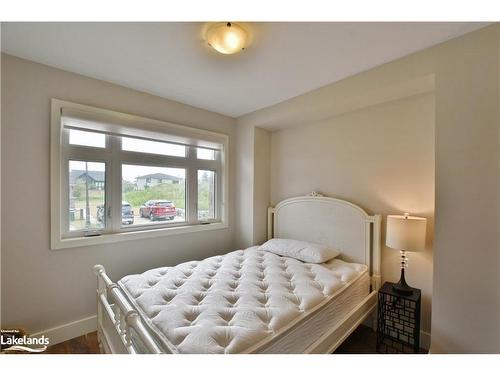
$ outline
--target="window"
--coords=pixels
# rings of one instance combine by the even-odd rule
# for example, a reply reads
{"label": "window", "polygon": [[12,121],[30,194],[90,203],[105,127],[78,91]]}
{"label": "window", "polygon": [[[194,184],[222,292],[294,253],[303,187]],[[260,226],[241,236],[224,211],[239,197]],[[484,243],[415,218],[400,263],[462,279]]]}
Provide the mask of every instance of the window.
{"label": "window", "polygon": [[182,145],[178,145],[174,144],[140,139],[136,139],[128,137],[122,137],[122,150],[127,151],[147,153],[184,157],[186,156],[186,147]]}
{"label": "window", "polygon": [[105,204],[105,163],[70,160],[68,165],[69,169],[69,213],[68,230],[71,232],[85,230],[98,230],[104,228],[105,220],[104,210]]}
{"label": "window", "polygon": [[53,99],[52,104],[52,135],[51,238],[52,248],[63,248],[196,231],[222,228],[226,227],[227,162],[226,158],[227,136],[224,135],[71,103]]}
{"label": "window", "polygon": [[216,219],[216,176],[215,171],[203,170],[198,170],[198,219],[206,221]]}
{"label": "window", "polygon": [[106,147],[106,138],[104,134],[97,133],[70,129],[69,132],[69,144],[76,145],[102,148]]}
{"label": "window", "polygon": [[177,223],[184,223],[186,220],[186,170],[182,168],[166,168],[138,165],[122,164],[122,205],[126,205],[131,209],[126,211],[122,210],[122,225],[132,225],[136,226],[147,225],[156,225],[168,222]]}
{"label": "window", "polygon": [[200,148],[198,147],[196,150],[198,159],[209,160],[215,160],[216,158],[216,152],[215,150]]}

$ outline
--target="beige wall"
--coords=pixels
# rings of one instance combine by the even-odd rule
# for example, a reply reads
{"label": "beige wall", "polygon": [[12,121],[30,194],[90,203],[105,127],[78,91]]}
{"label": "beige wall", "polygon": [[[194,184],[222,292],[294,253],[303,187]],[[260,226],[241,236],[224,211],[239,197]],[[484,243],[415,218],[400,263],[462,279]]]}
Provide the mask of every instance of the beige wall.
{"label": "beige wall", "polygon": [[236,131],[236,147],[237,151],[236,160],[236,182],[237,190],[235,206],[236,223],[235,238],[235,248],[243,248],[262,243],[267,239],[267,210],[270,204],[270,132],[252,125],[237,120]]}
{"label": "beige wall", "polygon": [[[369,122],[366,113],[378,118],[377,126],[385,127],[398,122],[393,116],[403,107],[411,114],[417,100],[425,102],[430,96],[408,98],[409,94],[428,92],[429,76],[434,84],[435,158],[435,234],[432,267],[428,252],[411,256],[409,280],[416,286],[430,290],[426,282],[432,280],[431,347],[432,352],[500,352],[500,272],[499,230],[500,226],[499,106],[500,102],[500,27],[495,25],[406,57],[238,119],[236,132],[233,119],[142,93],[11,57],[2,56],[2,264],[2,324],[23,325],[32,332],[94,314],[94,279],[90,271],[93,264],[104,263],[113,278],[160,265],[195,259],[260,241],[264,235],[266,218],[263,214],[271,197],[274,201],[285,195],[304,194],[308,180],[301,176],[282,184],[275,173],[288,163],[285,159],[296,153],[300,156],[298,165],[307,173],[302,157],[316,165],[325,159],[314,148],[294,150],[292,154],[276,154],[282,149],[278,141],[295,138],[293,126],[307,124],[333,136],[333,129],[340,129],[334,142],[342,147],[329,151],[330,158],[340,155],[344,164],[333,162],[334,172],[361,180],[367,177],[344,169],[343,164],[354,165],[361,153],[354,153],[359,143],[380,145],[366,162],[373,167],[368,172],[379,185],[348,187],[348,181],[333,179],[333,171],[321,176],[314,189],[341,194],[370,210],[406,209],[426,216],[430,209],[415,190],[407,194],[395,189],[401,182],[391,169],[382,175],[374,175],[386,165],[392,166],[391,149],[383,145],[386,134],[372,132],[370,141],[362,138],[360,130]],[[231,138],[231,172],[230,229],[159,239],[60,251],[49,251],[49,101],[53,97],[228,133]],[[397,268],[389,251],[384,251],[384,277],[396,280]],[[424,180],[415,177],[425,175],[431,166],[426,164],[414,174],[403,174],[418,187]],[[416,126],[412,119],[398,118],[402,126]],[[313,142],[316,135],[304,130],[304,141]],[[342,139],[356,137],[351,149]],[[404,161],[414,167],[415,160],[406,155]],[[282,134],[270,135],[269,130],[285,129]],[[328,152],[327,140],[316,138]],[[391,136],[402,136],[397,128]],[[433,267],[433,278],[425,274]],[[408,99],[388,103],[398,97]],[[272,168],[266,155],[272,155]],[[357,124],[350,130],[348,123]],[[429,325],[428,315],[423,324]],[[413,185],[405,179],[405,186]]]}
{"label": "beige wall", "polygon": [[[271,203],[275,204],[284,199],[313,191],[317,191],[329,196],[345,199],[361,206],[371,214],[390,214],[407,212],[428,218],[428,245],[425,253],[411,254],[407,280],[410,284],[423,289],[423,311],[422,330],[430,332],[430,324],[432,288],[432,242],[434,211],[434,94],[425,94],[368,108],[304,126],[272,132],[271,153]],[[398,264],[399,252],[383,247],[382,280],[398,280]]]}
{"label": "beige wall", "polygon": [[500,26],[495,26],[443,44],[439,50],[439,58],[436,68],[436,224],[434,262],[434,297],[432,321],[433,347],[434,352],[500,352],[500,273],[498,268],[500,253],[498,237],[500,225],[498,203],[500,199],[499,178],[499,156],[498,132],[500,124],[498,114],[498,50],[500,46]]}
{"label": "beige wall", "polygon": [[55,98],[226,133],[230,135],[230,182],[234,187],[233,140],[234,119],[150,95],[2,54],[2,143],[1,148],[2,192],[2,248],[1,313],[3,326],[23,327],[32,333],[87,317],[96,314],[94,289],[96,281],[91,268],[97,262],[105,265],[114,281],[125,275],[164,265],[172,265],[187,260],[198,259],[232,250],[233,214],[233,199],[235,191],[230,189],[230,229],[79,248],[54,251],[49,249],[50,218],[49,173],[50,98]]}
{"label": "beige wall", "polygon": [[[500,264],[499,233],[500,224],[499,107],[500,26],[496,24],[455,39],[275,105],[239,118],[237,123],[270,130],[289,129],[298,125],[328,122],[332,117],[382,103],[396,93],[403,98],[410,93],[427,92],[429,79],[433,80],[435,87],[435,234],[433,259],[431,331],[431,351],[436,352],[476,353],[485,352],[500,352],[500,292]],[[273,201],[281,198],[275,192],[276,170],[284,158],[294,158],[304,171],[304,158],[310,161],[309,169],[313,170],[322,157],[315,149],[296,149],[290,154],[278,156],[274,150],[280,137],[284,139],[287,135],[275,135],[271,146],[273,158],[271,190]],[[352,183],[354,191],[348,196],[362,206],[382,207],[382,199],[364,202],[366,194],[375,195],[369,189],[377,190],[378,186],[355,187]],[[347,191],[348,182],[335,180],[329,173],[313,188],[328,192]],[[390,194],[385,207],[399,208],[399,204],[414,197],[399,196],[383,178],[382,184]],[[286,195],[304,194],[304,175],[287,181]],[[397,268],[385,250],[383,260],[386,277],[397,274]],[[429,253],[414,256],[417,263],[430,263]],[[254,169],[253,181],[263,182],[267,176]],[[427,204],[421,207],[407,208],[413,212],[430,212]],[[361,156],[344,150],[345,156],[357,160]],[[387,180],[398,180],[392,170],[385,174]],[[415,286],[430,289],[424,281],[422,285],[411,279]],[[374,140],[380,141],[381,134],[373,134]],[[256,225],[238,230],[256,230]],[[335,164],[339,173],[348,173]],[[242,199],[239,195],[236,199],[237,208]],[[290,131],[291,136],[296,130],[284,130],[283,134]],[[307,133],[306,140],[315,135]],[[390,165],[391,160],[380,161]],[[355,162],[346,159],[347,165]]]}
{"label": "beige wall", "polygon": [[262,217],[267,217],[267,210],[270,205],[270,193],[271,187],[269,183],[270,179],[270,150],[271,140],[269,131],[259,128],[254,128],[254,168],[255,172],[254,181],[254,191],[253,198],[254,206],[253,229],[253,244],[261,244],[267,240],[267,221],[262,219]]}
{"label": "beige wall", "polygon": [[245,248],[253,244],[253,226],[254,216],[253,212],[254,204],[253,198],[254,186],[254,127],[241,126],[237,124],[235,132],[236,136],[235,147],[237,151],[235,158],[235,162],[236,166],[235,171],[236,176],[235,185],[236,194],[235,213],[235,228],[236,226],[234,241],[235,247],[240,249]]}

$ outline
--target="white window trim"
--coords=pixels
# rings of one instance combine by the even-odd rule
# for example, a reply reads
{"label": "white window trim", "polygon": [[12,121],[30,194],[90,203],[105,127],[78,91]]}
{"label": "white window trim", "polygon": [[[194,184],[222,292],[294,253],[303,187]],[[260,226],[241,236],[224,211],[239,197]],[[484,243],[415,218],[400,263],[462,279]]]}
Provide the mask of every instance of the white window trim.
{"label": "white window trim", "polygon": [[[229,175],[228,161],[229,139],[228,135],[166,122],[74,103],[57,99],[51,99],[51,169],[50,173],[51,187],[50,205],[51,209],[51,249],[55,250],[76,247],[86,246],[141,239],[150,238],[212,230],[218,230],[228,228],[228,202],[229,192],[228,187]],[[160,129],[167,134],[171,128],[177,133],[191,134],[195,137],[205,137],[211,140],[215,139],[223,146],[219,153],[222,161],[220,170],[222,174],[220,178],[221,182],[216,191],[220,204],[220,212],[219,221],[206,224],[199,224],[187,223],[176,226],[146,227],[133,230],[123,230],[118,233],[104,233],[98,236],[88,237],[76,237],[64,238],[65,232],[63,228],[65,222],[62,211],[63,205],[61,199],[65,199],[62,181],[64,174],[61,169],[61,164],[63,156],[62,138],[64,133],[62,126],[62,108],[83,111],[94,115],[104,120],[108,118],[112,120],[120,119],[126,122],[128,126],[132,125],[140,129],[147,123],[148,127],[154,126],[156,130]],[[111,205],[115,215],[121,215],[121,205]],[[185,159],[182,164],[189,163],[189,158]],[[147,156],[154,160],[155,155]],[[130,159],[134,159],[132,151]],[[186,199],[191,196],[188,192]]]}

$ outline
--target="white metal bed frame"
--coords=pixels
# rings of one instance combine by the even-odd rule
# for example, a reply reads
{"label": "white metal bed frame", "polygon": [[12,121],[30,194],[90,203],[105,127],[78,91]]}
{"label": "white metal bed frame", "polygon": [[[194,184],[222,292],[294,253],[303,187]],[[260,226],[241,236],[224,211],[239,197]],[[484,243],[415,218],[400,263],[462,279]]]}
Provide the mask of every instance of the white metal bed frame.
{"label": "white metal bed frame", "polygon": [[[371,278],[371,290],[367,297],[341,320],[322,335],[320,339],[307,348],[306,353],[331,353],[364,321],[375,311],[377,300],[377,292],[381,285],[380,264],[381,253],[380,246],[381,215],[370,216],[360,207],[344,200],[325,197],[313,192],[311,195],[287,199],[268,209],[268,238],[289,238],[325,244],[340,250],[344,260],[368,265]],[[143,323],[139,314],[131,305],[119,286],[108,277],[103,265],[95,265],[94,270],[98,280],[97,295],[98,341],[102,353],[129,353],[133,354],[143,351],[150,353],[163,353]]]}

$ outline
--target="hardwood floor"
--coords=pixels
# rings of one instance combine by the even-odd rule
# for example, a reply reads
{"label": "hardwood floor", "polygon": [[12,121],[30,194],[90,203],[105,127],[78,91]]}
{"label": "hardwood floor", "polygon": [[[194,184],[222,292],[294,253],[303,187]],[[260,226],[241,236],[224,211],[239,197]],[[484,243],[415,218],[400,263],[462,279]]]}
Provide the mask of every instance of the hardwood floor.
{"label": "hardwood floor", "polygon": [[333,354],[376,354],[376,333],[370,328],[361,324],[337,349]]}
{"label": "hardwood floor", "polygon": [[82,336],[60,343],[49,347],[45,353],[48,354],[100,354],[97,338],[97,332],[93,332],[86,335]]}
{"label": "hardwood floor", "polygon": [[[365,326],[360,326],[349,337],[335,352],[335,354],[370,354],[375,353],[376,335],[371,329]],[[92,333],[69,340],[49,347],[45,353],[48,354],[99,354],[99,349],[96,332],[92,332]]]}
{"label": "hardwood floor", "polygon": [[[370,328],[361,324],[335,352],[335,354],[381,354],[376,352],[376,348],[377,334]],[[421,347],[419,354],[426,354],[429,352]]]}

